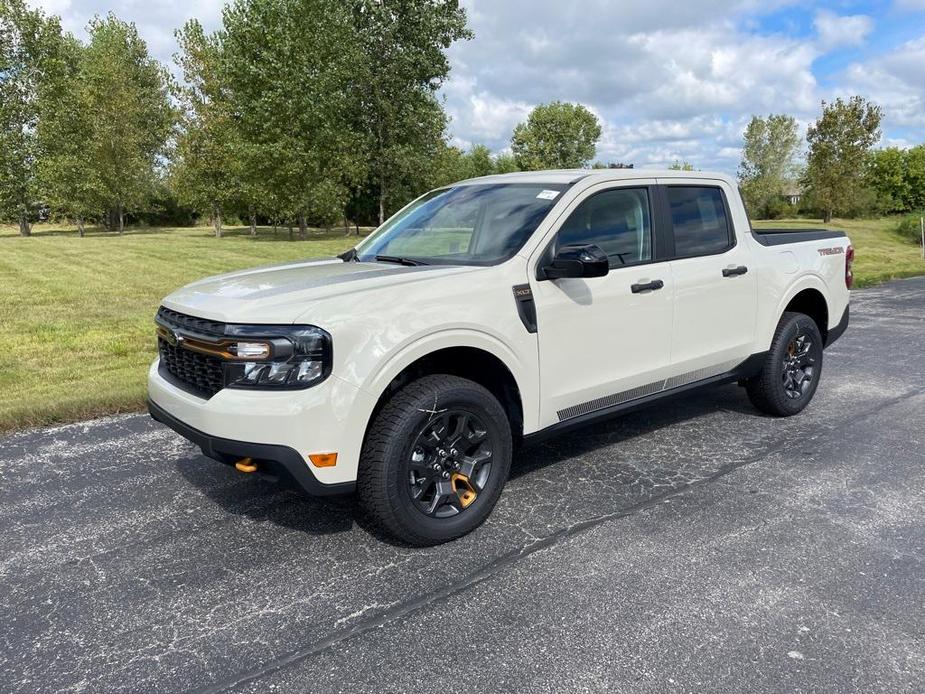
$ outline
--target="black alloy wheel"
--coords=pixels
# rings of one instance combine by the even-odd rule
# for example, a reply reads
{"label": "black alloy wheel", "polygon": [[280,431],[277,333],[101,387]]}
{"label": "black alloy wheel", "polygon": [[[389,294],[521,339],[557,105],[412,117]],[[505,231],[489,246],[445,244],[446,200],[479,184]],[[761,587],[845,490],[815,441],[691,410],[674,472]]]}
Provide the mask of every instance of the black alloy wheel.
{"label": "black alloy wheel", "polygon": [[477,414],[461,410],[448,410],[435,415],[425,423],[412,446],[408,462],[410,494],[415,506],[428,517],[443,518],[463,512],[475,502],[479,493],[487,484],[492,469],[492,446],[486,426]]}
{"label": "black alloy wheel", "polygon": [[797,399],[802,397],[811,389],[815,368],[815,359],[813,355],[813,341],[811,336],[801,333],[789,342],[783,364],[782,380],[785,393],[790,399]]}
{"label": "black alloy wheel", "polygon": [[508,414],[494,395],[480,384],[456,376],[438,374],[421,377],[395,393],[373,420],[365,440],[358,473],[359,500],[375,526],[405,543],[416,545],[433,545],[456,538],[478,527],[490,514],[500,495],[509,473],[513,444]]}
{"label": "black alloy wheel", "polygon": [[760,373],[746,381],[746,390],[753,405],[763,412],[778,416],[791,416],[803,410],[813,398],[820,381],[823,359],[823,340],[819,327],[811,317],[798,312],[785,312],[779,322]]}

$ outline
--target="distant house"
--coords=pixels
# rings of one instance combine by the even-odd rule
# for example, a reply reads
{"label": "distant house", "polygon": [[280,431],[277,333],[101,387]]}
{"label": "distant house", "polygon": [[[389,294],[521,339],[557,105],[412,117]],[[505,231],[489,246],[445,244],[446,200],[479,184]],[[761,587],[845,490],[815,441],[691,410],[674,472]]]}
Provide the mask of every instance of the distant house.
{"label": "distant house", "polygon": [[802,192],[796,185],[790,184],[785,189],[782,196],[790,205],[798,205],[802,198]]}

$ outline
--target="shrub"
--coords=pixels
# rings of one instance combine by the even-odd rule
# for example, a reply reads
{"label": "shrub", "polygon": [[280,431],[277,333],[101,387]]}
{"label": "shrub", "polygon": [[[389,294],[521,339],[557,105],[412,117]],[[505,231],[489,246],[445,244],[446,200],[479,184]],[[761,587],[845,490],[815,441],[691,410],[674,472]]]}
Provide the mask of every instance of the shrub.
{"label": "shrub", "polygon": [[902,217],[897,225],[896,230],[900,235],[916,244],[921,243],[921,219],[925,214],[925,210],[906,215]]}

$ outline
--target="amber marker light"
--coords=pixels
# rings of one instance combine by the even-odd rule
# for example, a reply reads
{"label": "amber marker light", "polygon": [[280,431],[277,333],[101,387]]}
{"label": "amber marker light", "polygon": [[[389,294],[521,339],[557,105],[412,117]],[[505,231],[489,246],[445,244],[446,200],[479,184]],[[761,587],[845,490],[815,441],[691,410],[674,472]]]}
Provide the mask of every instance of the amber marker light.
{"label": "amber marker light", "polygon": [[332,467],[336,465],[338,453],[334,452],[329,453],[315,453],[309,454],[309,458],[314,466],[319,467]]}

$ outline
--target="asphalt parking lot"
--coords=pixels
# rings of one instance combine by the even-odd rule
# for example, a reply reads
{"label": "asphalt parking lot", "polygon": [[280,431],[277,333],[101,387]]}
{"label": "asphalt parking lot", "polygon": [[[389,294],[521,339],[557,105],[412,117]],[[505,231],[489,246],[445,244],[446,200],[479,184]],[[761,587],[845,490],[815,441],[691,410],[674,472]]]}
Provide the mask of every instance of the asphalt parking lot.
{"label": "asphalt parking lot", "polygon": [[925,689],[925,277],[854,293],[850,330],[826,354],[822,386],[808,411],[784,421],[759,415],[735,385],[703,392],[548,442],[517,455],[512,478],[490,522],[463,540],[427,550],[396,547],[369,533],[349,499],[322,501],[281,490],[206,459],[195,448],[145,416],[127,416],[7,436],[0,444],[0,690],[14,692],[79,691],[376,691],[911,692]]}

